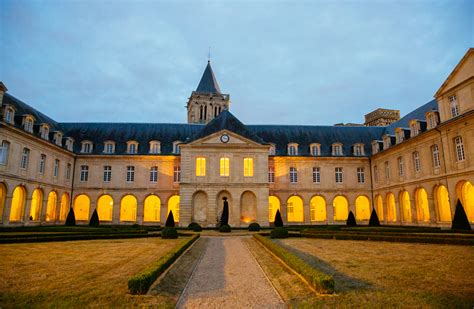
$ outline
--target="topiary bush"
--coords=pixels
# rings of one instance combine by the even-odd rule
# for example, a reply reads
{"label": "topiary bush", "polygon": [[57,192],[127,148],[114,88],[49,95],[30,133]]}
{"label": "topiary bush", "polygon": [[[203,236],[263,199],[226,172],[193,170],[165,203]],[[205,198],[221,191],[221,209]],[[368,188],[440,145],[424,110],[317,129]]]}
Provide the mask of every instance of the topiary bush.
{"label": "topiary bush", "polygon": [[175,227],[175,223],[173,213],[174,212],[170,211],[165,224],[166,227]]}
{"label": "topiary bush", "polygon": [[260,231],[261,228],[259,224],[254,222],[255,223],[251,223],[248,228],[249,231]]}
{"label": "topiary bush", "polygon": [[283,227],[276,227],[271,231],[270,236],[272,238],[288,238],[289,234],[287,229]]}
{"label": "topiary bush", "polygon": [[193,222],[188,225],[188,229],[193,231],[196,232],[201,232],[202,230],[202,228],[198,223],[194,222]]}
{"label": "topiary bush", "polygon": [[95,209],[90,219],[89,226],[99,226],[100,224],[98,215],[97,210],[98,209]]}
{"label": "topiary bush", "polygon": [[229,233],[231,232],[231,228],[230,225],[226,224],[227,225],[221,225],[219,228],[219,232],[224,233]]}
{"label": "topiary bush", "polygon": [[274,226],[277,227],[283,227],[284,225],[283,226],[283,221],[281,215],[280,210],[277,210],[276,215],[275,213]]}
{"label": "topiary bush", "polygon": [[369,226],[380,226],[380,222],[376,211],[375,208],[374,208],[371,213],[371,215],[369,221]]}
{"label": "topiary bush", "polygon": [[178,238],[178,233],[176,229],[177,228],[171,227],[165,227],[161,232],[161,237],[164,239],[174,239]]}
{"label": "topiary bush", "polygon": [[458,199],[457,205],[455,211],[454,217],[452,223],[452,229],[463,230],[471,230],[470,224],[469,222],[463,206],[460,200]]}
{"label": "topiary bush", "polygon": [[75,214],[73,208],[70,208],[70,210],[67,216],[65,224],[67,226],[74,226],[76,225]]}
{"label": "topiary bush", "polygon": [[229,215],[229,208],[228,204],[227,199],[226,197],[223,197],[224,202],[223,203],[223,211],[220,219],[220,223],[219,226],[221,226],[228,225]]}
{"label": "topiary bush", "polygon": [[354,215],[352,211],[350,211],[347,219],[346,224],[348,226],[357,226],[356,220]]}

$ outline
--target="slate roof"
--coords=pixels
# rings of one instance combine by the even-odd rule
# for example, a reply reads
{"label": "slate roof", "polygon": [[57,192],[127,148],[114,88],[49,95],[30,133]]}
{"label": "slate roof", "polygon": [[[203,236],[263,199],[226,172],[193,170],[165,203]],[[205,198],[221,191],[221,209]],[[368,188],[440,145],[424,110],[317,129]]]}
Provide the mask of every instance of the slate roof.
{"label": "slate roof", "polygon": [[391,134],[395,134],[395,129],[398,127],[409,128],[409,121],[415,119],[424,121],[426,118],[425,114],[429,111],[438,111],[438,104],[436,100],[433,100],[419,107],[406,115],[396,122],[393,123],[386,127],[386,132],[384,133]]}
{"label": "slate roof", "polygon": [[208,63],[203,74],[198,86],[196,90],[196,92],[206,93],[221,94],[221,92],[217,81],[209,61],[208,62]]}

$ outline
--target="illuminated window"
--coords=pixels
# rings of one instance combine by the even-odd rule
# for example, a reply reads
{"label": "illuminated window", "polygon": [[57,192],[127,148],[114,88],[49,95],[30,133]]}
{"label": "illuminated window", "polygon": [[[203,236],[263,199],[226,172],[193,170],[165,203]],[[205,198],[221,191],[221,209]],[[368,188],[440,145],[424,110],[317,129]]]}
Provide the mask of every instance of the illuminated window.
{"label": "illuminated window", "polygon": [[390,178],[390,166],[388,161],[386,161],[384,162],[385,170],[385,177],[388,181]]}
{"label": "illuminated window", "polygon": [[467,216],[469,222],[474,223],[474,187],[470,181],[462,181],[457,184],[456,188],[457,196],[461,201]]}
{"label": "illuminated window", "polygon": [[83,182],[87,182],[88,180],[89,169],[88,165],[81,165],[80,170],[80,181]]}
{"label": "illuminated window", "polygon": [[456,95],[451,95],[453,96],[449,96],[448,99],[450,104],[450,108],[452,117],[455,117],[459,115],[459,109],[457,101],[457,99]]}
{"label": "illuminated window", "polygon": [[60,160],[56,159],[55,160],[53,171],[53,177],[58,177],[60,164]]}
{"label": "illuminated window", "polygon": [[298,144],[294,143],[290,143],[289,145],[288,143],[288,155],[298,155]]}
{"label": "illuminated window", "polygon": [[417,214],[417,219],[420,223],[422,221],[426,222],[430,222],[430,214],[428,200],[428,196],[426,190],[423,188],[418,188],[415,192],[415,202]]}
{"label": "illuminated window", "polygon": [[127,182],[132,182],[134,181],[135,171],[135,167],[133,166],[127,166],[127,170],[126,179]]}
{"label": "illuminated window", "polygon": [[358,183],[365,183],[365,168],[361,167],[358,167],[357,170],[357,177]]}
{"label": "illuminated window", "polygon": [[398,163],[398,168],[400,178],[402,176],[404,176],[404,162],[402,157],[398,157],[397,159]]}
{"label": "illuminated window", "polygon": [[244,158],[244,176],[247,177],[252,177],[254,172],[253,169],[253,158]]}
{"label": "illuminated window", "polygon": [[18,186],[14,189],[11,201],[10,216],[10,220],[11,222],[18,221],[23,221],[23,216],[25,208],[26,200],[26,191],[24,187],[22,186]]}
{"label": "illuminated window", "polygon": [[421,163],[420,156],[418,151],[416,151],[412,153],[414,165],[415,172],[420,172],[421,170]]}
{"label": "illuminated window", "polygon": [[273,167],[269,167],[268,172],[268,182],[270,183],[274,183],[275,181],[275,171]]}
{"label": "illuminated window", "polygon": [[79,194],[75,199],[73,208],[76,220],[82,221],[89,220],[90,199],[87,195],[83,194]]}
{"label": "illuminated window", "polygon": [[384,220],[383,202],[383,199],[381,195],[377,195],[375,199],[376,205],[375,204],[377,214],[380,220]]}
{"label": "illuminated window", "polygon": [[291,196],[287,201],[287,218],[288,222],[303,222],[303,216],[304,218],[303,211],[303,200],[298,196]]}
{"label": "illuminated window", "polygon": [[179,183],[180,182],[180,178],[181,172],[180,166],[174,166],[174,172],[173,176],[174,174],[173,180],[175,183]]}
{"label": "illuminated window", "polygon": [[410,222],[412,221],[411,216],[411,203],[409,193],[406,191],[402,191],[400,194],[400,203],[402,218],[404,222]]}
{"label": "illuminated window", "polygon": [[8,160],[9,149],[10,143],[7,141],[2,141],[1,145],[0,146],[0,164],[2,165],[6,165]]}
{"label": "illuminated window", "polygon": [[320,151],[320,144],[314,143],[310,145],[310,152],[312,156],[319,156],[321,154]]}
{"label": "illuminated window", "polygon": [[206,175],[206,158],[202,157],[197,157],[196,160],[196,176],[200,176],[202,177]]}
{"label": "illuminated window", "polygon": [[277,211],[280,210],[280,200],[275,196],[269,196],[269,222],[274,222],[276,214]]}
{"label": "illuminated window", "polygon": [[343,181],[343,171],[342,167],[336,167],[335,170],[335,179],[336,183],[342,183]]}
{"label": "illuminated window", "polygon": [[44,174],[46,161],[46,156],[45,154],[41,154],[40,156],[39,169],[39,174]]}
{"label": "illuminated window", "polygon": [[179,222],[180,218],[180,196],[178,195],[174,195],[168,199],[168,210],[167,217],[172,210],[173,213],[174,221],[177,222]]}
{"label": "illuminated window", "polygon": [[160,222],[161,201],[159,197],[155,195],[150,195],[145,199],[144,204],[144,221],[147,222]]}
{"label": "illuminated window", "polygon": [[396,222],[397,218],[396,212],[395,197],[393,193],[388,193],[386,197],[387,211],[387,220],[390,222]]}
{"label": "illuminated window", "polygon": [[437,144],[435,144],[431,147],[432,153],[433,167],[435,168],[439,168],[440,166],[440,161],[439,148]]}
{"label": "illuminated window", "polygon": [[65,221],[66,219],[69,207],[69,195],[66,193],[65,192],[62,196],[61,200],[60,209],[59,220],[61,221]]}
{"label": "illuminated window", "polygon": [[320,167],[313,167],[312,170],[312,179],[313,183],[319,183],[321,182],[321,178]]}
{"label": "illuminated window", "polygon": [[297,183],[298,181],[297,170],[298,169],[294,167],[290,167],[290,183]]}
{"label": "illuminated window", "polygon": [[109,195],[103,195],[98,199],[97,204],[97,210],[98,216],[100,221],[112,221],[113,217],[113,209],[114,205],[113,198]]}
{"label": "illuminated window", "polygon": [[137,204],[137,199],[132,195],[127,195],[122,198],[121,202],[120,211],[120,221],[133,222],[137,221],[136,220]]}
{"label": "illuminated window", "polygon": [[223,158],[220,158],[220,176],[229,176],[230,172],[230,162],[229,158],[225,157],[221,157]]}
{"label": "illuminated window", "polygon": [[30,219],[33,221],[38,221],[40,217],[41,209],[42,207],[43,193],[41,189],[35,189],[33,192],[31,201],[30,212]]}
{"label": "illuminated window", "polygon": [[150,168],[150,182],[157,182],[158,178],[158,167],[156,166],[154,166]]}
{"label": "illuminated window", "polygon": [[348,216],[348,203],[347,199],[343,196],[340,195],[335,197],[333,201],[334,221],[342,221],[347,220]]}
{"label": "illuminated window", "polygon": [[452,220],[451,215],[450,203],[448,190],[447,189],[444,185],[441,185],[436,188],[435,195],[435,199],[438,209],[439,221],[444,222],[449,222]]}
{"label": "illuminated window", "polygon": [[20,168],[22,169],[26,169],[28,166],[30,150],[27,148],[23,148],[23,149],[20,162]]}
{"label": "illuminated window", "polygon": [[112,171],[111,166],[104,166],[103,177],[103,181],[106,182],[110,182],[111,180],[111,173]]}
{"label": "illuminated window", "polygon": [[369,220],[370,216],[370,203],[369,199],[365,196],[358,196],[355,201],[356,207],[356,219],[360,221],[361,220]]}
{"label": "illuminated window", "polygon": [[327,219],[326,214],[326,203],[325,199],[321,196],[315,196],[311,199],[310,204],[310,220],[319,222],[324,221]]}
{"label": "illuminated window", "polygon": [[46,221],[55,221],[56,217],[57,196],[56,192],[52,191],[51,191],[48,196],[46,211],[45,218]]}
{"label": "illuminated window", "polygon": [[459,137],[456,137],[454,141],[455,141],[456,155],[457,161],[464,161],[465,159],[465,154],[464,150],[463,141],[461,136],[457,136]]}

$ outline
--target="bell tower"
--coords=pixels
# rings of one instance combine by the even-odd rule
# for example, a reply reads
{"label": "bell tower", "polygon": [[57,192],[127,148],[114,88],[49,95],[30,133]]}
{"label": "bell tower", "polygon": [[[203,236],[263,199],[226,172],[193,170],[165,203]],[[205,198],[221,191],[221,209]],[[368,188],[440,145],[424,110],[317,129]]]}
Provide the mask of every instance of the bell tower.
{"label": "bell tower", "polygon": [[188,123],[202,123],[206,124],[219,115],[223,111],[229,109],[230,103],[230,96],[227,94],[222,94],[209,61],[208,62],[197,88],[191,95],[187,103]]}

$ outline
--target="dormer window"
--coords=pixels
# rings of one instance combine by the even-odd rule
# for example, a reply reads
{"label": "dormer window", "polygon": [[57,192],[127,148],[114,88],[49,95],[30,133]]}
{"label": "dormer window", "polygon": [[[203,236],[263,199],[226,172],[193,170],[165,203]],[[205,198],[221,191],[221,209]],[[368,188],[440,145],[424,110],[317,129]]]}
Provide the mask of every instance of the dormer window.
{"label": "dormer window", "polygon": [[270,144],[269,153],[269,155],[275,155],[276,153],[276,148],[275,144]]}
{"label": "dormer window", "polygon": [[92,153],[93,149],[93,145],[92,142],[88,141],[84,141],[82,142],[81,153]]}
{"label": "dormer window", "polygon": [[104,144],[104,153],[109,154],[113,154],[115,151],[115,142],[111,141],[105,141]]}
{"label": "dormer window", "polygon": [[173,141],[173,153],[176,154],[180,154],[180,144],[183,142],[179,141],[175,141],[174,143]]}
{"label": "dormer window", "polygon": [[342,156],[343,154],[342,144],[340,143],[334,143],[332,146],[332,155],[335,156]]}
{"label": "dormer window", "polygon": [[159,154],[161,151],[161,143],[158,141],[150,141],[149,153],[152,154]]}
{"label": "dormer window", "polygon": [[10,106],[6,106],[5,108],[4,115],[4,121],[10,124],[14,124],[14,120],[15,112],[14,108]]}
{"label": "dormer window", "polygon": [[372,141],[372,154],[377,154],[380,150],[379,142],[377,141]]}
{"label": "dormer window", "polygon": [[40,131],[40,135],[42,139],[49,140],[49,126],[47,124],[43,124],[42,126],[41,124]]}
{"label": "dormer window", "polygon": [[457,102],[457,98],[456,95],[451,95],[453,96],[449,96],[448,98],[450,106],[451,116],[454,117],[458,116],[459,114],[459,107]]}
{"label": "dormer window", "polygon": [[34,118],[30,115],[26,115],[23,119],[23,126],[24,130],[30,133],[33,133]]}
{"label": "dormer window", "polygon": [[59,146],[62,147],[62,140],[63,134],[61,132],[57,131],[54,134],[54,143]]}
{"label": "dormer window", "polygon": [[390,148],[391,144],[391,139],[389,135],[385,135],[383,138],[383,149],[385,150],[389,148]]}
{"label": "dormer window", "polygon": [[288,143],[288,147],[287,151],[288,155],[293,156],[298,155],[298,144],[294,143],[290,143],[289,145]]}
{"label": "dormer window", "polygon": [[365,155],[364,150],[364,145],[362,144],[355,144],[353,147],[353,155],[356,156],[363,156]]}
{"label": "dormer window", "polygon": [[129,141],[127,144],[127,153],[130,154],[137,154],[138,150],[138,142],[134,141]]}
{"label": "dormer window", "polygon": [[69,137],[67,138],[66,139],[65,145],[67,150],[72,151],[73,151],[73,147],[74,141],[72,138]]}
{"label": "dormer window", "polygon": [[396,139],[396,143],[398,144],[404,141],[405,135],[404,129],[402,128],[397,128],[395,129]]}
{"label": "dormer window", "polygon": [[433,111],[432,112],[428,112],[426,115],[426,119],[428,127],[428,129],[430,129],[435,128],[438,124],[438,116],[437,112]]}
{"label": "dormer window", "polygon": [[311,144],[310,145],[310,152],[312,156],[319,156],[321,155],[320,148],[320,144],[318,143],[313,143]]}
{"label": "dormer window", "polygon": [[419,133],[419,124],[417,120],[414,120],[410,121],[410,137],[414,137],[418,135]]}

